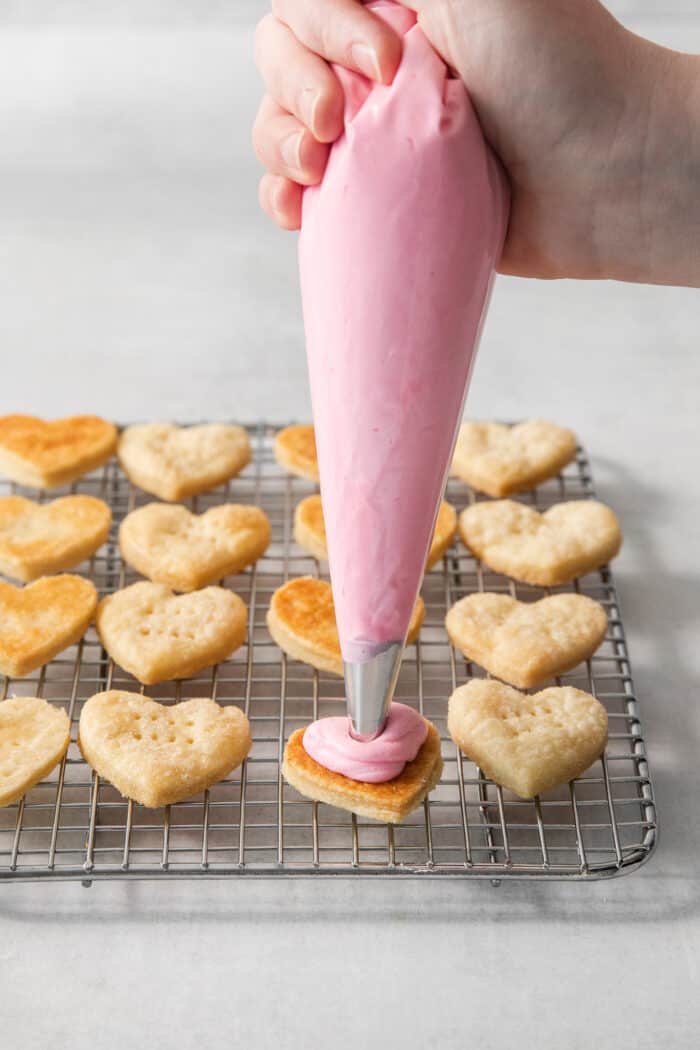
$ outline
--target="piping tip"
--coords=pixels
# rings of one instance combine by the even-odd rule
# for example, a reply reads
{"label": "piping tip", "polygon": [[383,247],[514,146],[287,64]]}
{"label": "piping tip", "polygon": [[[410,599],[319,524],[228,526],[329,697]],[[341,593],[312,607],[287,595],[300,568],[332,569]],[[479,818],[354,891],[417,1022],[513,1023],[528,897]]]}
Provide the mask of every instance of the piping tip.
{"label": "piping tip", "polygon": [[403,649],[402,641],[388,642],[366,660],[344,661],[344,671],[351,736],[358,740],[367,741],[379,737],[385,726],[399,673]]}

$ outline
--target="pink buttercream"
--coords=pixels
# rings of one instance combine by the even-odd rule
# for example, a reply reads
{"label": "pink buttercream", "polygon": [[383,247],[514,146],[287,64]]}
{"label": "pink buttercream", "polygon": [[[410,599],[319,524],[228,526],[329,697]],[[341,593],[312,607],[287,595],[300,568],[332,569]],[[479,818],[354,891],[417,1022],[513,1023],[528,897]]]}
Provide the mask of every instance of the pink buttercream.
{"label": "pink buttercream", "polygon": [[348,717],[329,717],[317,720],[308,726],[303,737],[304,750],[318,763],[328,769],[360,782],[373,783],[385,782],[393,779],[401,773],[406,763],[414,759],[426,738],[428,730],[427,724],[420,714],[408,706],[396,702],[391,705],[387,723],[381,735],[370,742],[361,742],[351,738]]}
{"label": "pink buttercream", "polygon": [[346,660],[367,659],[385,642],[404,640],[420,583],[482,322],[507,223],[508,199],[500,167],[486,144],[462,82],[452,77],[406,8],[383,2],[369,5],[404,37],[403,59],[392,85],[380,85],[338,68],[346,94],[346,131],[332,148],[323,182],[304,191],[300,262],[307,347],[331,576],[342,653]]}

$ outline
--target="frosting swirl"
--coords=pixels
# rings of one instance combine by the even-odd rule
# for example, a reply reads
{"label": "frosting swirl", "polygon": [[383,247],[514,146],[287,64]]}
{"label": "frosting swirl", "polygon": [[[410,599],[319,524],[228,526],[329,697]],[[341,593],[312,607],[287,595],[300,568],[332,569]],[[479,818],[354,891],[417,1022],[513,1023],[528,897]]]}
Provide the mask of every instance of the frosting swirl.
{"label": "frosting swirl", "polygon": [[345,716],[329,717],[317,720],[308,726],[303,736],[303,746],[309,756],[325,768],[361,782],[370,783],[382,783],[393,779],[401,773],[406,763],[414,759],[427,736],[428,728],[426,721],[417,711],[403,704],[394,702],[391,706],[386,725],[381,735],[373,740],[364,742],[354,739],[349,733],[349,719]]}

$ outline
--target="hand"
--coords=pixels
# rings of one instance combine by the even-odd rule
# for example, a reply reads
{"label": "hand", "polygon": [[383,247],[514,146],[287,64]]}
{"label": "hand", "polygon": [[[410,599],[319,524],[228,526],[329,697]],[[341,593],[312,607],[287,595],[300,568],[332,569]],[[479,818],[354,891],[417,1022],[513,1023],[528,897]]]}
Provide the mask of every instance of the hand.
{"label": "hand", "polygon": [[[625,30],[597,0],[409,0],[403,2],[417,11],[421,26],[435,48],[466,83],[486,136],[508,172],[512,190],[512,217],[500,267],[502,272],[539,277],[613,278],[664,283],[700,283],[700,195],[697,190],[700,161],[700,82],[697,59],[661,49]],[[273,12],[258,26],[255,54],[267,88],[254,129],[255,151],[270,173],[263,178],[260,192],[263,208],[281,225],[292,230],[300,225],[302,186],[318,183],[323,175],[330,143],[342,132],[343,91],[328,62],[337,62],[389,83],[400,61],[401,43],[394,33],[356,0],[273,0]]]}
{"label": "hand", "polygon": [[265,211],[283,228],[296,229],[300,226],[302,186],[319,183],[324,172],[330,145],[343,131],[344,95],[338,79],[328,63],[334,62],[383,83],[390,83],[400,62],[402,43],[394,31],[355,0],[272,0],[273,13],[263,18],[256,29],[256,62],[265,82],[266,92],[260,106],[253,131],[253,143],[258,158],[269,172],[260,183],[260,201]]}

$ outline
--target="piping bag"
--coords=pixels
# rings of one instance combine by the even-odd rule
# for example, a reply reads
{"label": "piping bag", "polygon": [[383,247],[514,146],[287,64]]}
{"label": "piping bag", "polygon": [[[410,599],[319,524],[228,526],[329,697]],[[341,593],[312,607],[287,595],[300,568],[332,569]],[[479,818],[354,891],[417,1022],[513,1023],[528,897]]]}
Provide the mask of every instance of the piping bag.
{"label": "piping bag", "polygon": [[308,363],[332,588],[345,673],[350,736],[370,741],[383,731],[397,680],[406,633],[421,583],[438,507],[444,488],[477,345],[507,225],[508,193],[501,167],[485,141],[462,81],[454,79],[419,27],[413,12],[388,0],[367,5],[403,36],[403,58],[392,85],[381,85],[337,67],[346,97],[344,134],[333,144],[322,183],[304,191],[299,256]]}

